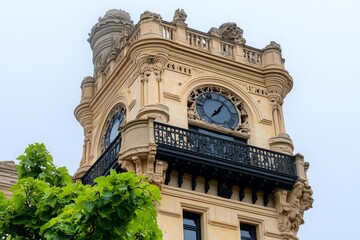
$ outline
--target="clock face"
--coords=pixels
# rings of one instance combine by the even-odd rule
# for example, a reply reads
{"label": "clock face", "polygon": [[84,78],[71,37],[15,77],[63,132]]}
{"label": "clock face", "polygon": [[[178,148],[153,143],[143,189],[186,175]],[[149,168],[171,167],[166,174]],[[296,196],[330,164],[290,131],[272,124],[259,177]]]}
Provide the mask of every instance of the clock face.
{"label": "clock face", "polygon": [[223,127],[232,129],[236,128],[239,123],[239,119],[238,112],[236,108],[232,102],[227,98],[221,94],[213,92],[205,92],[198,96],[196,100],[196,109],[198,113],[202,119],[209,123],[216,124],[223,126]]}
{"label": "clock face", "polygon": [[124,121],[124,117],[123,113],[119,111],[114,114],[110,121],[106,132],[104,141],[105,149],[111,144],[118,135],[119,133],[118,129],[123,122]]}

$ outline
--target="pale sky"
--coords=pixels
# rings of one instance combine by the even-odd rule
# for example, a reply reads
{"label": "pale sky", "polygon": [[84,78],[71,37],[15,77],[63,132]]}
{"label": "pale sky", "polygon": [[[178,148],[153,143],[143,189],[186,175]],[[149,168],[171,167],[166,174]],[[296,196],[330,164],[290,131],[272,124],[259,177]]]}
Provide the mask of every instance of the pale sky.
{"label": "pale sky", "polygon": [[87,38],[91,28],[107,10],[115,8],[129,12],[134,22],[138,22],[141,13],[147,10],[160,14],[164,20],[171,21],[175,10],[179,8],[184,8],[188,16],[187,21],[189,27],[206,32],[212,27],[218,27],[225,22],[235,22],[243,29],[247,45],[261,49],[273,40],[281,45],[286,68],[294,79],[294,87],[285,100],[284,106],[286,129],[295,144],[295,153],[300,152],[310,164],[308,177],[314,192],[314,207],[305,213],[305,224],[300,227],[299,236],[301,240],[326,239],[357,239],[360,196],[360,168],[359,145],[360,128],[357,123],[360,119],[359,98],[360,81],[359,77],[360,37],[360,1],[306,0],[300,1],[278,0],[269,1],[209,0],[128,1],[82,0],[33,1],[1,0],[0,7],[0,160],[13,160],[22,153],[29,143],[44,142],[52,154],[56,165],[67,167],[72,175],[76,171],[81,157],[84,132],[72,113],[80,99],[80,83],[84,77],[93,73],[92,54]]}

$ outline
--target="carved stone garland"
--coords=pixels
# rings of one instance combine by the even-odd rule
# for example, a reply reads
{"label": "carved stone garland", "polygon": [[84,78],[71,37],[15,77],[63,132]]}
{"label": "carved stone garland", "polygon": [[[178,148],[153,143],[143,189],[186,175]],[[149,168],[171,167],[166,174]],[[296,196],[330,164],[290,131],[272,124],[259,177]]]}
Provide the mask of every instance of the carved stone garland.
{"label": "carved stone garland", "polygon": [[189,119],[201,121],[206,122],[206,121],[201,118],[197,112],[196,107],[196,100],[198,96],[204,93],[209,92],[213,92],[221,94],[228,98],[236,107],[238,111],[239,117],[239,123],[235,130],[240,132],[243,133],[249,133],[249,131],[248,114],[246,110],[244,101],[239,97],[235,94],[225,89],[215,86],[204,86],[206,87],[201,87],[196,89],[191,92],[188,98],[187,106],[188,112],[188,117]]}
{"label": "carved stone garland", "polygon": [[122,112],[124,116],[124,123],[126,120],[126,108],[124,104],[123,103],[119,103],[112,109],[108,116],[106,121],[105,122],[103,130],[102,129],[100,144],[99,146],[101,147],[101,152],[104,152],[105,150],[104,144],[105,136],[107,130],[110,122],[115,113],[120,112]]}

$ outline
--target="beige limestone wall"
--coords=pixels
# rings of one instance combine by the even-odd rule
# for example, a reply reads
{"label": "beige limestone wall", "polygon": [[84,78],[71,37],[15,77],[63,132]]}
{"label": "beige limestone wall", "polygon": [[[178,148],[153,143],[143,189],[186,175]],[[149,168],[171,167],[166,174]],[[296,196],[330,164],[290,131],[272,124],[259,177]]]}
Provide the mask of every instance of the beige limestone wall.
{"label": "beige limestone wall", "polygon": [[3,191],[7,197],[11,197],[12,193],[11,193],[10,189],[17,181],[18,177],[17,172],[15,166],[15,162],[13,161],[0,161],[0,191]]}
{"label": "beige limestone wall", "polygon": [[278,215],[274,207],[265,207],[245,202],[241,202],[231,199],[226,199],[209,194],[201,193],[197,191],[190,191],[186,189],[169,186],[164,186],[162,190],[162,199],[161,204],[158,209],[158,223],[164,234],[163,240],[183,240],[182,215],[183,210],[201,214],[202,219],[201,223],[202,233],[202,239],[210,240],[229,239],[240,239],[240,222],[257,225],[257,235],[259,240],[283,239],[278,229]]}

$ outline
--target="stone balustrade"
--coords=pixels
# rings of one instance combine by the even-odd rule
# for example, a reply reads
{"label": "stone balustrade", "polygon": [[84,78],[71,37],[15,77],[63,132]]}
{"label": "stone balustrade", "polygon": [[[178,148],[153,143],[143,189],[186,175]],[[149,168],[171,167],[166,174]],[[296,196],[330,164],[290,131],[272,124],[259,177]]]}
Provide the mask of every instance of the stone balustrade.
{"label": "stone balustrade", "polygon": [[[265,49],[258,49],[251,47],[239,42],[224,40],[220,37],[214,36],[210,33],[206,33],[182,26],[178,26],[172,22],[162,21],[152,21],[153,28],[148,28],[148,22],[146,27],[141,28],[142,20],[138,24],[130,34],[128,38],[129,47],[133,43],[144,38],[149,38],[143,36],[151,34],[154,37],[161,37],[161,38],[177,42],[182,45],[185,45],[208,52],[215,55],[233,59],[236,61],[251,65],[253,66],[264,67],[262,58]],[[281,58],[281,54],[279,50],[279,55]],[[153,30],[159,30],[157,32]]]}
{"label": "stone balustrade", "polygon": [[203,34],[198,34],[194,32],[190,31],[186,31],[186,39],[189,45],[193,47],[208,51],[210,51],[210,44],[211,38]]}

